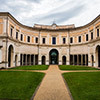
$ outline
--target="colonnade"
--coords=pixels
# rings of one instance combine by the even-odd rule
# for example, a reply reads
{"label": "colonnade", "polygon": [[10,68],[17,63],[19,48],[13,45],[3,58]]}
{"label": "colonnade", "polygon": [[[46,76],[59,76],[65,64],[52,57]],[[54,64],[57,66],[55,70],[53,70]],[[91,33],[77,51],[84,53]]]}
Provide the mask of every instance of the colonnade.
{"label": "colonnade", "polygon": [[73,55],[70,55],[70,65],[81,65],[88,66],[88,54],[77,54]]}
{"label": "colonnade", "polygon": [[20,64],[21,66],[26,65],[38,65],[38,55],[30,54],[20,54]]}

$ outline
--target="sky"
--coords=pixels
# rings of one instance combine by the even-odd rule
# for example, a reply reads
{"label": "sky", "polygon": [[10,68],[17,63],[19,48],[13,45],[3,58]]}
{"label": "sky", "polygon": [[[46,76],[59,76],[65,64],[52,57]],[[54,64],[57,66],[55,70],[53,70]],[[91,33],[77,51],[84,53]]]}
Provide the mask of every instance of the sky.
{"label": "sky", "polygon": [[100,0],[0,0],[0,12],[9,12],[13,16],[21,23],[28,26],[33,26],[35,24],[50,25],[54,22],[58,25],[66,25],[75,24],[76,27],[85,25],[86,24],[90,22],[100,14]]}

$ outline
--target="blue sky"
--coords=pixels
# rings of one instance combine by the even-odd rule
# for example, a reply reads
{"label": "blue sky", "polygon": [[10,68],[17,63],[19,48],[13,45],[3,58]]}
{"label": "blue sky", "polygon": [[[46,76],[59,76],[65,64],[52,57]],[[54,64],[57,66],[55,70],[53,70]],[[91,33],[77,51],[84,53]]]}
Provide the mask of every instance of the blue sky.
{"label": "blue sky", "polygon": [[3,12],[10,12],[17,20],[23,24],[30,26],[34,26],[32,25],[37,24],[51,25],[55,19],[55,22],[59,25],[64,25],[75,24],[75,26],[81,26],[86,24],[93,20],[96,17],[100,14],[100,0],[0,0],[0,11]]}

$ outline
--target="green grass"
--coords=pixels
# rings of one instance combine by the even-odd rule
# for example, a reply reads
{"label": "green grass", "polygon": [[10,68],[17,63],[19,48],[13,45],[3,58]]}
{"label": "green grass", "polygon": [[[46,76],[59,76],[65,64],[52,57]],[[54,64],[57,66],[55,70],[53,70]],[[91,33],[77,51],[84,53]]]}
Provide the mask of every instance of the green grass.
{"label": "green grass", "polygon": [[85,66],[80,66],[68,65],[59,65],[60,70],[99,70],[96,68]]}
{"label": "green grass", "polygon": [[26,100],[30,100],[30,99],[32,96],[35,90],[39,84],[42,80],[43,76],[44,78],[44,73],[32,72],[24,72],[20,71],[22,72],[11,71],[7,72],[8,71],[0,71],[0,99],[7,99],[5,100],[10,99],[8,100],[15,99]]}
{"label": "green grass", "polygon": [[49,66],[47,65],[35,65],[31,66],[23,66],[12,68],[10,69],[19,70],[47,70]]}
{"label": "green grass", "polygon": [[63,75],[68,85],[74,99],[75,100],[100,100],[100,80],[99,75],[100,77],[100,72],[74,72],[72,73],[64,73]]}

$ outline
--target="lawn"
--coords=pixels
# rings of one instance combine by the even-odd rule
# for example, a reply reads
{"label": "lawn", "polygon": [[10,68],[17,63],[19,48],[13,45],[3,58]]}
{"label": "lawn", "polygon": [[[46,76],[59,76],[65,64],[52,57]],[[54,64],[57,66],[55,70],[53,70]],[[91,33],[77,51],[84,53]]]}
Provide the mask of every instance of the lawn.
{"label": "lawn", "polygon": [[35,90],[42,80],[44,76],[44,73],[34,72],[20,72],[8,71],[10,72],[4,71],[0,71],[0,100],[2,99],[11,100],[11,99],[30,100],[30,99],[35,91]]}
{"label": "lawn", "polygon": [[68,65],[59,65],[60,70],[99,70],[96,68],[85,66],[80,66]]}
{"label": "lawn", "polygon": [[72,73],[64,73],[63,76],[65,79],[71,92],[74,99],[75,100],[100,100],[100,80],[99,75],[100,77],[100,72],[80,72],[76,73],[78,72],[74,72]]}
{"label": "lawn", "polygon": [[35,65],[31,66],[23,66],[12,68],[10,69],[19,70],[47,70],[49,66],[47,65]]}

